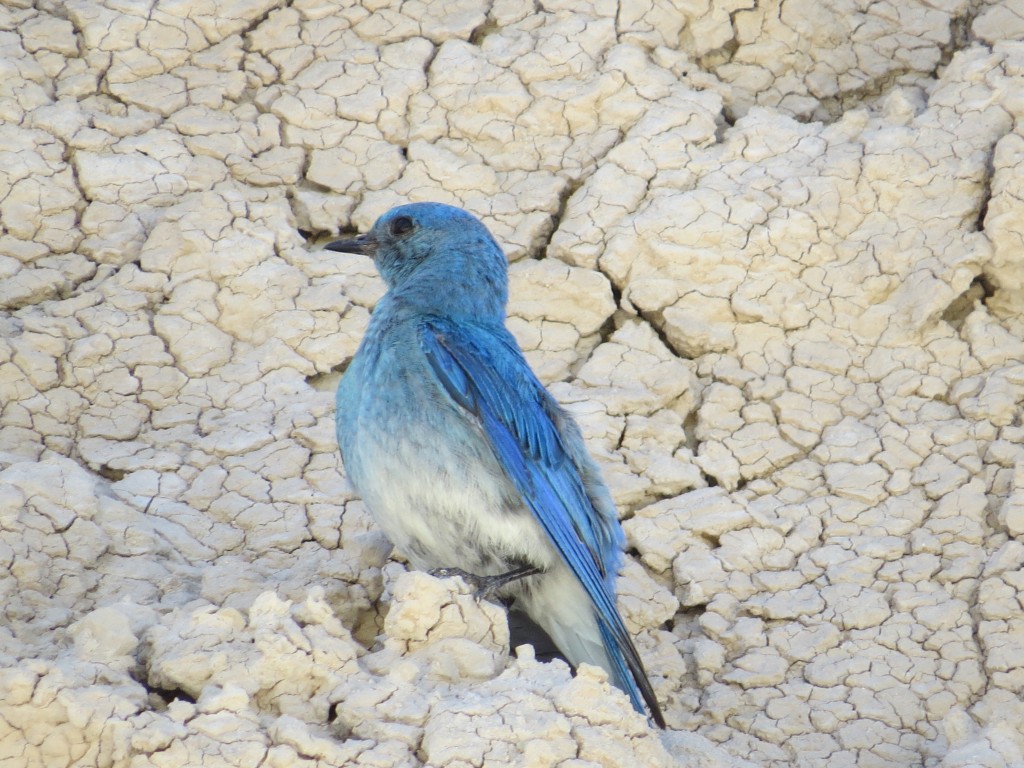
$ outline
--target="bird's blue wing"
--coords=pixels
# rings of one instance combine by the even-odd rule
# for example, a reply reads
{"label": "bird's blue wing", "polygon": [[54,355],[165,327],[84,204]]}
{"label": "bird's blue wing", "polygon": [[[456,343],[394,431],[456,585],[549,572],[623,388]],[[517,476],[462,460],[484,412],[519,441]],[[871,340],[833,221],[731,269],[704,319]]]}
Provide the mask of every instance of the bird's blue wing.
{"label": "bird's blue wing", "polygon": [[[487,437],[528,505],[535,501],[539,508],[533,510],[547,530],[548,525],[565,528],[565,535],[573,534],[588,556],[584,559],[595,568],[600,580],[612,584],[610,572],[617,566],[620,543],[617,533],[617,524],[603,519],[595,510],[578,468],[564,443],[557,424],[560,409],[537,379],[510,337],[436,318],[431,318],[422,324],[421,343],[425,354],[439,380],[452,398],[480,421]],[[557,544],[561,533],[548,531]]]}
{"label": "bird's blue wing", "polygon": [[478,420],[499,461],[529,507],[591,599],[609,655],[636,708],[642,712],[641,695],[662,727],[664,722],[640,659],[615,605],[614,578],[620,552],[621,531],[617,522],[598,512],[588,491],[572,445],[566,445],[565,426],[567,418],[532,372],[511,336],[504,329],[494,330],[433,317],[422,321],[419,342],[435,374],[452,399]]}

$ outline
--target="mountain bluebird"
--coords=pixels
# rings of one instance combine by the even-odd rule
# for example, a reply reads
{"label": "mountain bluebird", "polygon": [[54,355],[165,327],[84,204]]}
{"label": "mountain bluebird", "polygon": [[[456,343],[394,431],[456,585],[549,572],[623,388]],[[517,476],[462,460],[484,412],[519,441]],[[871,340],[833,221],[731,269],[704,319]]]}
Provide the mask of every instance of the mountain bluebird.
{"label": "mountain bluebird", "polygon": [[437,203],[419,203],[396,207],[379,218],[369,232],[357,238],[329,243],[328,250],[372,256],[389,289],[374,310],[366,335],[342,379],[337,394],[337,433],[346,472],[377,523],[417,569],[450,569],[471,574],[511,599],[548,633],[571,664],[586,662],[603,667],[641,713],[645,702],[655,723],[664,728],[664,719],[640,659],[616,606],[614,585],[624,539],[611,497],[573,419],[558,405],[535,376],[504,323],[508,289],[506,257],[483,224],[465,210]]}

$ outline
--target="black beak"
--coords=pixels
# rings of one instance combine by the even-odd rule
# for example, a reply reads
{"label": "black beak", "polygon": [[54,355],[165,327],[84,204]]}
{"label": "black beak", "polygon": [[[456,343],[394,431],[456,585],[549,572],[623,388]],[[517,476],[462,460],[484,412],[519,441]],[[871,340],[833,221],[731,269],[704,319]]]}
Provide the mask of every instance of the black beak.
{"label": "black beak", "polygon": [[373,257],[376,252],[378,244],[376,238],[369,234],[363,234],[353,239],[341,240],[331,242],[326,245],[325,249],[337,252],[356,254]]}

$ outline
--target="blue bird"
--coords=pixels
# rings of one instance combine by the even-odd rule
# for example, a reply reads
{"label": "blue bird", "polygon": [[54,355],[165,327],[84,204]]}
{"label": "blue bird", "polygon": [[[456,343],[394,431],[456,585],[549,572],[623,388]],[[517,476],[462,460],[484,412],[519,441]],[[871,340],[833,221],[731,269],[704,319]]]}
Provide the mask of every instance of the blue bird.
{"label": "blue bird", "polygon": [[417,569],[468,573],[514,600],[546,632],[573,666],[585,662],[602,667],[642,714],[645,701],[652,718],[663,729],[665,721],[641,661],[616,606],[614,582],[621,559],[624,538],[611,497],[573,419],[555,401],[534,375],[504,321],[508,287],[506,256],[482,223],[464,210],[435,202],[398,206],[380,217],[366,235],[327,244],[329,250],[371,256],[389,288],[373,313],[367,332],[341,381],[337,395],[337,434],[347,475],[383,531]]}

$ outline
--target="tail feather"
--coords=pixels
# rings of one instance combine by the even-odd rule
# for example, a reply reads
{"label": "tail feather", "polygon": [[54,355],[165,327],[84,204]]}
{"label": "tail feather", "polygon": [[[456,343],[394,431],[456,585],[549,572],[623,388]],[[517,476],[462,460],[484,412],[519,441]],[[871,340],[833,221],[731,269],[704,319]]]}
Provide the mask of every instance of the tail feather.
{"label": "tail feather", "polygon": [[643,712],[643,705],[640,700],[641,696],[646,703],[652,718],[659,728],[666,729],[666,723],[643,664],[631,639],[625,638],[625,648],[616,643],[609,628],[604,621],[596,620],[613,667],[609,672],[613,682],[628,694],[637,711]]}
{"label": "tail feather", "polygon": [[605,668],[613,684],[628,695],[635,709],[643,714],[645,701],[653,721],[660,727],[666,728],[665,720],[636,648],[627,636],[624,643],[619,643],[606,623],[596,616],[593,604],[583,587],[567,568],[550,571],[536,579],[531,579],[530,588],[517,598],[521,605],[534,621],[544,629],[573,666],[588,663]]}

